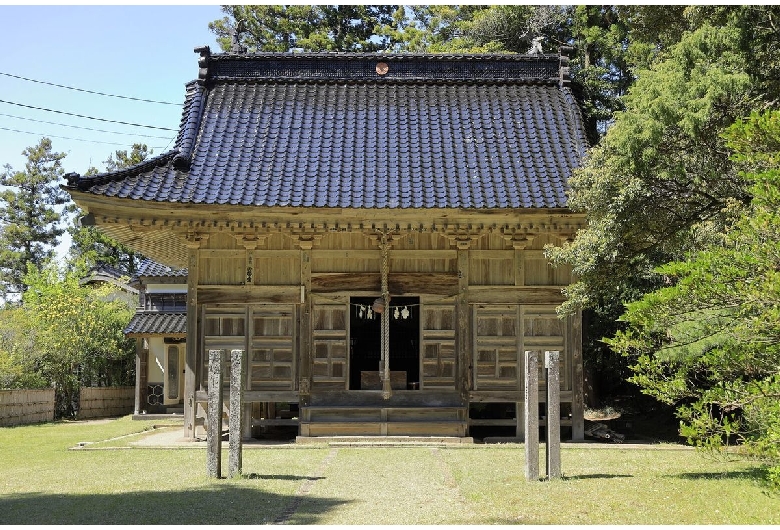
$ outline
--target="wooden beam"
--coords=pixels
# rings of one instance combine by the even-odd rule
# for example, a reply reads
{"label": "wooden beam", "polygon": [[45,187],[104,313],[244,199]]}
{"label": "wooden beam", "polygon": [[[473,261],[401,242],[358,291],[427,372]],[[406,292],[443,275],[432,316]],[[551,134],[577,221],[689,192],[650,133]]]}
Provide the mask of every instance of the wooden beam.
{"label": "wooden beam", "polygon": [[[478,402],[487,403],[524,402],[524,391],[508,391],[492,390],[490,391],[474,391],[469,393],[469,401],[476,403]],[[566,403],[571,402],[573,398],[571,391],[560,391],[560,401]],[[546,398],[546,390],[543,389],[538,392],[538,398],[539,402],[545,402]]]}
{"label": "wooden beam", "polygon": [[238,304],[265,303],[295,304],[300,303],[300,286],[270,285],[199,285],[198,290],[198,301],[202,304],[212,304],[229,302]]}
{"label": "wooden beam", "polygon": [[[444,296],[455,296],[458,292],[458,278],[456,273],[391,273],[388,278],[390,294],[394,296],[428,294]],[[312,293],[333,293],[345,291],[366,291],[381,292],[381,275],[377,273],[312,273]]]}
{"label": "wooden beam", "polygon": [[560,304],[566,300],[562,292],[563,286],[521,286],[504,285],[500,286],[469,286],[469,302],[473,304],[522,304],[526,305],[543,304]]}
{"label": "wooden beam", "polygon": [[[298,391],[286,391],[244,390],[242,395],[245,403],[255,402],[290,403],[298,402]],[[208,393],[205,391],[198,391],[196,394],[196,402],[204,403],[208,401]],[[229,399],[229,390],[225,389],[223,393],[223,399]]]}

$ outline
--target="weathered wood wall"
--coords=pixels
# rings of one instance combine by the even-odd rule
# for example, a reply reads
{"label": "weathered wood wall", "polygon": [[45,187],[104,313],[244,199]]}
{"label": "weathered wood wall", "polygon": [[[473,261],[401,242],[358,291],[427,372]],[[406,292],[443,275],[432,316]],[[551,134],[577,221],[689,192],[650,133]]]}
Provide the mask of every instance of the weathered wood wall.
{"label": "weathered wood wall", "polygon": [[[210,235],[199,254],[198,300],[205,307],[204,322],[205,349],[250,348],[250,388],[295,389],[297,330],[301,316],[295,313],[301,302],[302,250],[294,248],[294,239],[278,232],[243,246],[240,237],[218,232]],[[552,268],[542,254],[545,245],[561,243],[554,235],[537,235],[524,249],[496,232],[474,239],[468,251],[469,295],[472,322],[474,361],[473,389],[521,389],[522,353],[527,346],[554,347],[564,352],[563,375],[571,372],[570,356],[566,355],[565,325],[554,314],[554,306],[564,300],[559,289],[572,280],[568,267]],[[313,388],[345,388],[348,371],[349,296],[374,295],[380,290],[381,256],[374,237],[365,233],[328,233],[319,238],[310,253],[311,289],[313,299],[311,321]],[[455,296],[458,291],[457,253],[446,236],[436,233],[411,233],[396,236],[389,256],[390,288],[394,295],[419,295],[423,305],[421,367],[424,387],[452,387],[455,383]],[[561,384],[571,384],[564,376]]]}

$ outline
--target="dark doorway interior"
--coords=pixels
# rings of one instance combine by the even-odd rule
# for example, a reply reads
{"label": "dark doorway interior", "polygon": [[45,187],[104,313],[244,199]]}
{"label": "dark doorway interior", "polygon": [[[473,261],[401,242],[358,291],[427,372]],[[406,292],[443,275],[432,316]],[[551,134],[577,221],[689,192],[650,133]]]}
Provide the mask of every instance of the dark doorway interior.
{"label": "dark doorway interior", "polygon": [[[405,371],[407,375],[407,383],[419,382],[419,348],[420,310],[418,297],[393,297],[390,302],[390,325],[389,329],[390,371]],[[350,303],[350,390],[359,390],[361,386],[361,371],[378,371],[381,351],[381,316],[372,312],[370,319],[368,311],[376,297],[352,297]]]}

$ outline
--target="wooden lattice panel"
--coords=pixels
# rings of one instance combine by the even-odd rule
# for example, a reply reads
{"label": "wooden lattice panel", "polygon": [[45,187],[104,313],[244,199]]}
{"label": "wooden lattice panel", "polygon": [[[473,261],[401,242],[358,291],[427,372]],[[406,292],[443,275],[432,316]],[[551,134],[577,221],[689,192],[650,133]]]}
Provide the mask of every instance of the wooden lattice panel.
{"label": "wooden lattice panel", "polygon": [[346,388],[349,373],[347,362],[347,324],[348,320],[347,305],[340,304],[338,305],[315,305],[313,323],[313,355],[312,376],[314,385],[320,388]]}
{"label": "wooden lattice panel", "polygon": [[522,373],[519,353],[520,349],[519,324],[519,306],[513,305],[505,306],[498,305],[494,306],[475,306],[473,320],[474,359],[472,364],[475,368],[474,379],[474,390],[497,390],[501,389],[514,390],[518,389]]}
{"label": "wooden lattice panel", "polygon": [[251,336],[251,346],[249,359],[250,389],[255,390],[292,390],[294,386],[295,364],[294,348],[295,340],[295,310],[293,306],[269,306],[250,309],[252,329]]}
{"label": "wooden lattice panel", "polygon": [[455,305],[432,305],[424,304],[422,308],[422,384],[424,388],[455,388],[455,379],[456,354],[455,347]]}
{"label": "wooden lattice panel", "polygon": [[[524,308],[523,315],[524,339],[524,349],[541,351],[540,359],[544,359],[544,351],[560,351],[560,379],[562,391],[571,390],[571,359],[566,346],[566,321],[560,319],[556,313],[555,306],[537,306]],[[545,386],[545,379],[543,362],[540,362],[539,375],[540,388]]]}

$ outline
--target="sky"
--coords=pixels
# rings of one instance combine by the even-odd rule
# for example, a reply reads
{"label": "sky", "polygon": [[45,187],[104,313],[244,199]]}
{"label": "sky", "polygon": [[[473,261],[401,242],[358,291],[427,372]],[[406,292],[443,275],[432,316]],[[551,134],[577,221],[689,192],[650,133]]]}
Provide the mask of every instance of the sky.
{"label": "sky", "polygon": [[[196,47],[207,45],[217,52],[216,36],[208,29],[208,23],[222,17],[219,5],[154,5],[66,5],[0,6],[0,19],[4,21],[0,37],[0,45],[5,51],[0,66],[0,165],[10,164],[16,170],[24,169],[24,149],[39,142],[43,136],[51,137],[54,151],[68,153],[63,163],[65,170],[83,173],[92,165],[104,171],[103,161],[116,150],[125,150],[137,142],[148,144],[157,155],[171,148],[179,124],[186,83],[198,77]],[[165,105],[91,94],[85,90],[172,103]],[[85,91],[55,87],[45,83],[74,87]]]}
{"label": "sky", "polygon": [[[24,170],[26,158],[22,153],[27,147],[37,145],[43,137],[50,137],[54,151],[68,154],[63,161],[64,172],[84,173],[92,166],[104,172],[104,161],[117,150],[130,150],[133,143],[145,143],[157,155],[171,149],[179,126],[186,83],[197,78],[199,56],[193,49],[206,45],[216,52],[220,51],[215,35],[208,28],[208,23],[223,17],[219,5],[0,5],[0,49],[5,50],[0,62],[0,172],[7,164],[17,171]],[[94,94],[87,91],[172,103],[160,104]],[[57,251],[61,257],[70,241],[63,241]],[[52,85],[59,85],[81,89],[75,90]]]}

